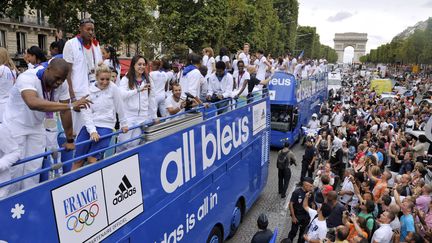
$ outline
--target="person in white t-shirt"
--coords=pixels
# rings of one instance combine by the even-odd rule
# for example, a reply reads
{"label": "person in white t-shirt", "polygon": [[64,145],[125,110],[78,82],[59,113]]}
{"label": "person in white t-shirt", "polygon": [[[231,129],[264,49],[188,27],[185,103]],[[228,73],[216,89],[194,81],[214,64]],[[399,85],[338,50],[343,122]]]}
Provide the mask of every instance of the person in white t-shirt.
{"label": "person in white t-shirt", "polygon": [[232,67],[230,62],[230,58],[228,56],[228,51],[226,47],[221,47],[219,53],[219,55],[215,58],[215,62],[222,61],[226,64],[226,68],[228,72],[229,71],[233,68]]}
{"label": "person in white t-shirt", "polygon": [[250,74],[245,70],[245,66],[244,62],[241,60],[237,62],[238,67],[238,71],[233,73],[233,77],[235,85],[235,89],[233,91],[234,99],[237,99],[237,102],[238,106],[242,106],[246,105],[246,103],[248,92],[248,83],[250,79]]}
{"label": "person in white t-shirt", "polygon": [[43,64],[46,64],[45,66],[47,65],[46,61],[47,61],[47,59],[45,55],[41,49],[37,46],[31,46],[30,48],[26,50],[25,56],[24,60],[30,65],[28,65],[29,69],[40,69],[44,67]]}
{"label": "person in white t-shirt", "polygon": [[[161,64],[161,66],[160,71],[164,72],[166,74],[168,81],[168,88],[167,95],[170,90],[169,87],[170,84],[174,82],[174,74],[175,76],[173,69],[172,71],[171,65],[167,59],[162,59]],[[170,92],[169,94],[171,94]]]}
{"label": "person in white t-shirt", "polygon": [[156,60],[152,62],[152,70],[149,74],[149,78],[153,81],[154,85],[155,85],[154,90],[156,97],[156,101],[158,110],[161,116],[164,117],[168,115],[166,111],[165,98],[166,100],[166,91],[168,91],[168,77],[165,72],[164,72],[160,70],[161,64],[160,60]]}
{"label": "person in white t-shirt", "polygon": [[330,205],[326,203],[324,203],[316,210],[309,207],[309,200],[313,193],[308,192],[305,199],[303,201],[303,207],[305,211],[309,213],[310,221],[308,227],[308,231],[302,236],[305,242],[314,243],[319,243],[323,241],[326,237],[327,231],[327,226],[326,219],[331,213],[332,209]]}
{"label": "person in white t-shirt", "polygon": [[172,95],[168,96],[165,101],[166,105],[167,112],[171,115],[174,115],[185,111],[186,103],[185,99],[181,99],[182,89],[181,91],[181,86],[178,84],[173,84],[172,87]]}
{"label": "person in white t-shirt", "polygon": [[377,220],[380,224],[380,226],[373,234],[371,242],[374,243],[388,243],[392,242],[393,231],[390,225],[391,222],[395,219],[395,215],[391,212],[388,211],[384,211]]}
{"label": "person in white t-shirt", "polygon": [[11,58],[9,56],[7,49],[0,47],[0,123],[2,123],[5,106],[9,96],[9,93],[13,86],[17,77],[17,70],[15,65]]}
{"label": "person in white t-shirt", "polygon": [[258,50],[256,53],[257,60],[258,62],[258,66],[256,78],[261,81],[265,80],[267,70],[271,70],[272,67],[270,63],[269,63],[264,55],[264,54],[263,50]]}
{"label": "person in white t-shirt", "polygon": [[352,168],[347,168],[344,173],[344,179],[343,181],[341,190],[338,193],[339,197],[340,196],[339,200],[342,204],[346,206],[347,204],[351,206],[351,204],[350,204],[354,194],[354,186],[351,180],[350,179],[351,175],[354,175],[354,172]]}
{"label": "person in white t-shirt", "polygon": [[409,115],[407,118],[407,120],[405,124],[405,132],[409,132],[414,130],[416,123],[412,115]]}
{"label": "person in white t-shirt", "polygon": [[270,53],[269,53],[266,58],[267,58],[267,60],[270,64],[273,69],[275,68],[276,64],[276,60],[272,57]]}
{"label": "person in white t-shirt", "polygon": [[301,80],[302,79],[302,75],[303,69],[305,65],[305,64],[303,60],[299,60],[301,61],[297,63],[294,67],[293,74],[297,80]]}
{"label": "person in white t-shirt", "polygon": [[114,82],[114,83],[118,85],[120,81],[120,77],[121,67],[119,60],[118,61],[116,50],[111,46],[105,46],[102,50],[103,63],[113,70],[116,70],[117,74],[117,76]]}
{"label": "person in white t-shirt", "polygon": [[[77,101],[70,103],[68,85],[65,81],[68,74],[68,64],[63,59],[57,58],[50,62],[47,68],[27,70],[18,77],[14,86],[11,90],[9,99],[6,105],[3,123],[10,132],[12,137],[2,139],[12,139],[17,143],[20,150],[21,158],[28,157],[45,152],[45,136],[44,119],[51,113],[60,111],[60,116],[65,133],[67,142],[65,145],[66,149],[71,150],[75,148],[73,136],[71,115],[70,111],[74,109],[78,110],[89,107],[90,101],[84,97]],[[35,171],[41,168],[43,157],[18,165],[11,167],[12,178],[17,178],[21,176]],[[39,176],[35,176],[28,179],[16,183],[11,186],[11,192],[31,187],[39,183]]]}
{"label": "person in white t-shirt", "polygon": [[214,56],[214,52],[212,48],[211,47],[207,47],[203,49],[203,61],[202,65],[205,65],[207,68],[208,69],[207,76],[209,76],[215,72],[215,64],[216,62]]}
{"label": "person in white t-shirt", "polygon": [[289,68],[289,73],[293,74],[294,73],[294,69],[298,63],[297,59],[293,56],[292,55],[290,52],[288,55],[289,63],[290,61]]}
{"label": "person in white t-shirt", "polygon": [[[72,102],[73,101],[89,94],[89,87],[90,83],[95,81],[95,70],[99,63],[102,63],[102,55],[98,41],[94,39],[94,21],[88,17],[80,21],[79,30],[79,35],[67,41],[63,50],[63,57],[69,64],[69,74],[67,80],[69,87],[69,91]],[[77,135],[83,125],[83,119],[79,112],[73,112],[73,121],[74,131]]]}
{"label": "person in white t-shirt", "polygon": [[332,123],[333,127],[340,127],[342,124],[344,114],[339,110],[341,109],[336,109],[336,111],[333,115],[331,121],[332,119]]}
{"label": "person in white t-shirt", "polygon": [[243,47],[243,52],[240,53],[238,57],[238,60],[242,60],[244,62],[246,69],[250,64],[254,64],[251,62],[251,58],[249,53],[250,47],[249,43],[245,43]]}
{"label": "person in white t-shirt", "polygon": [[278,62],[275,62],[274,68],[279,71],[286,72],[288,72],[288,62],[284,59],[285,58],[279,57],[277,61]]}

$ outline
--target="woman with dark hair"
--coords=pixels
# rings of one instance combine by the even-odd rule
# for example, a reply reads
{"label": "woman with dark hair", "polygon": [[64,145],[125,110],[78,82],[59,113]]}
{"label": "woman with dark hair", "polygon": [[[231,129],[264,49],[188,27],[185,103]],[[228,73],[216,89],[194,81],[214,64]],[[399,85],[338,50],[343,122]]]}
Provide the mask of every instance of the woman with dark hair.
{"label": "woman with dark hair", "polygon": [[[147,63],[146,59],[142,55],[137,55],[132,58],[130,67],[126,76],[121,79],[119,86],[121,91],[124,104],[124,111],[129,127],[153,121],[157,122],[157,108],[153,82],[149,78],[147,73],[145,72]],[[124,134],[120,134],[118,138],[119,142],[122,142],[132,138],[138,137],[142,133],[140,129],[134,129]],[[119,146],[117,151],[122,151],[139,145],[141,139],[137,139],[129,143]]]}
{"label": "woman with dark hair", "polygon": [[228,50],[226,47],[221,47],[219,53],[219,54],[215,59],[216,62],[221,61],[223,61],[226,65],[226,69],[227,71],[231,71],[232,67],[231,66]]}
{"label": "woman with dark hair", "polygon": [[41,49],[37,46],[33,46],[26,50],[26,55],[25,53],[24,59],[27,63],[29,68],[40,68],[44,67],[40,64],[47,61],[47,59],[45,55]]}
{"label": "woman with dark hair", "polygon": [[120,81],[120,76],[121,66],[119,61],[117,57],[116,51],[113,47],[109,46],[105,46],[102,50],[102,55],[104,64],[111,68],[116,70],[117,72],[117,78],[115,83],[118,85]]}

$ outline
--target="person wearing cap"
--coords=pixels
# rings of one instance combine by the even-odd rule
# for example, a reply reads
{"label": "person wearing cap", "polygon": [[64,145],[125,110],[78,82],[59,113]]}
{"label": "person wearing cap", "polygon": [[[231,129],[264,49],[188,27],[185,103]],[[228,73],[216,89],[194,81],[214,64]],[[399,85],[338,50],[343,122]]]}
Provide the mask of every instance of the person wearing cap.
{"label": "person wearing cap", "polygon": [[[96,81],[95,71],[99,63],[103,62],[101,49],[100,48],[99,43],[95,38],[95,32],[94,21],[90,18],[85,18],[80,21],[79,28],[79,34],[66,42],[63,51],[63,57],[65,61],[69,63],[69,73],[67,77],[67,81],[69,86],[69,91],[71,100],[74,101],[83,97],[90,93],[89,88],[90,84]],[[78,134],[84,124],[83,118],[79,112],[73,112],[74,133]]]}
{"label": "person wearing cap", "polygon": [[307,172],[308,176],[312,177],[315,167],[315,163],[317,156],[317,151],[314,145],[316,143],[315,142],[313,138],[308,138],[306,142],[306,146],[304,155],[303,156],[302,163],[301,178],[305,177]]}
{"label": "person wearing cap", "polygon": [[[298,188],[293,192],[290,200],[289,207],[290,212],[292,221],[291,229],[287,237],[292,241],[293,241],[299,231],[298,243],[304,243],[303,235],[307,226],[308,226],[311,219],[308,212],[303,208],[303,202],[306,198],[306,194],[313,191],[313,179],[309,177],[304,177],[302,181],[302,186]],[[314,201],[313,196],[308,201],[308,206],[311,207]]]}
{"label": "person wearing cap", "polygon": [[258,216],[257,225],[259,229],[259,231],[255,233],[251,241],[251,243],[268,243],[271,239],[273,237],[273,233],[271,230],[267,229],[268,225],[268,219],[266,215],[262,213]]}

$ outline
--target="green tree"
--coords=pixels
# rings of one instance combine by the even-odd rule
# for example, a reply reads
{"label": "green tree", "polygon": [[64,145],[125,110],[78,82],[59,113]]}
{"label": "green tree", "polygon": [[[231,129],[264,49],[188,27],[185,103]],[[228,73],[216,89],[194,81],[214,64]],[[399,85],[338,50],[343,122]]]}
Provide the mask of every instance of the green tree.
{"label": "green tree", "polygon": [[24,14],[27,9],[31,9],[27,11],[33,11],[33,9],[40,9],[44,15],[49,17],[49,23],[53,25],[56,29],[62,30],[66,33],[76,33],[79,20],[78,17],[80,11],[86,11],[86,6],[85,1],[73,0],[63,1],[65,0],[47,0],[43,1],[39,0],[7,0],[5,1],[0,1],[0,16],[15,18],[25,15]]}
{"label": "green tree", "polygon": [[255,30],[256,31],[249,33],[253,50],[262,49],[275,55],[281,53],[283,48],[283,43],[281,39],[281,29],[279,19],[275,10],[273,7],[273,0],[260,0],[253,3],[255,7],[256,11],[256,17],[258,20]]}
{"label": "green tree", "polygon": [[298,18],[298,11],[299,5],[297,0],[274,0],[273,5],[276,11],[280,21],[282,30],[281,31],[281,40],[283,40],[284,46],[283,45],[284,50],[294,50],[296,41],[297,28]]}
{"label": "green tree", "polygon": [[316,29],[315,27],[305,26],[298,26],[297,31],[296,50],[298,50],[298,52],[304,51],[304,56],[307,57],[312,57],[313,51],[313,47],[316,33]]}
{"label": "green tree", "polygon": [[256,10],[254,6],[247,3],[246,0],[228,0],[227,19],[226,37],[224,43],[225,46],[233,53],[237,53],[237,50],[241,49],[245,42],[251,43],[252,41],[249,35],[254,32],[258,22],[258,19],[256,14]]}

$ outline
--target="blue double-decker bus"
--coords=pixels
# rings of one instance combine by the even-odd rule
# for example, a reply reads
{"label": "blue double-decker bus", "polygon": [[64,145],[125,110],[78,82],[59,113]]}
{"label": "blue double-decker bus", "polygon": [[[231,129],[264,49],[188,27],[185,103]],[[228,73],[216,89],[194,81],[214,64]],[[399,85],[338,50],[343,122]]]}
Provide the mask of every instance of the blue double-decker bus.
{"label": "blue double-decker bus", "polygon": [[298,80],[290,73],[276,71],[270,79],[268,89],[269,89],[271,117],[271,137],[270,144],[274,147],[282,147],[285,141],[292,145],[301,137],[301,127],[307,125],[313,113],[318,113],[321,105],[327,98],[327,73],[322,73],[318,75],[309,77],[308,79]]}
{"label": "blue double-decker bus", "polygon": [[[14,194],[0,200],[0,241],[11,242],[133,242],[163,243],[184,242],[223,242],[226,238],[235,233],[244,215],[261,193],[267,181],[269,159],[270,99],[266,97],[217,116],[215,111],[202,108],[156,125],[134,128],[143,130],[142,136],[127,141],[142,139],[142,144],[135,148],[108,157],[94,164],[41,183],[35,187]],[[16,179],[0,183],[0,188],[29,177],[60,168],[58,164],[54,165]],[[69,165],[80,157],[63,162],[59,165]],[[106,149],[112,149],[121,144],[116,143]],[[24,163],[26,159],[18,163]]]}

